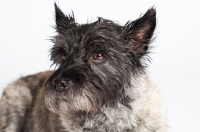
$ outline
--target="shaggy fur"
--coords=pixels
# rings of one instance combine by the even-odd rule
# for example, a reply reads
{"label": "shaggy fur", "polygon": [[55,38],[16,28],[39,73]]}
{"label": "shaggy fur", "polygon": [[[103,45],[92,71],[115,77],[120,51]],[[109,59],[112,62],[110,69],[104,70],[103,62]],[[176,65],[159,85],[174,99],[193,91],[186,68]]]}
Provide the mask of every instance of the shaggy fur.
{"label": "shaggy fur", "polygon": [[107,19],[99,18],[96,22],[84,24],[80,24],[76,23],[73,15],[65,15],[55,4],[56,16],[56,24],[55,28],[57,32],[56,36],[51,39],[54,45],[50,50],[51,59],[57,68],[54,72],[48,71],[20,78],[16,81],[8,86],[4,91],[0,101],[0,131],[3,132],[91,132],[166,132],[165,119],[165,113],[162,100],[158,91],[150,81],[145,71],[145,60],[148,59],[147,55],[149,51],[149,45],[152,39],[152,36],[156,26],[156,13],[155,9],[151,8],[141,17],[122,26]]}

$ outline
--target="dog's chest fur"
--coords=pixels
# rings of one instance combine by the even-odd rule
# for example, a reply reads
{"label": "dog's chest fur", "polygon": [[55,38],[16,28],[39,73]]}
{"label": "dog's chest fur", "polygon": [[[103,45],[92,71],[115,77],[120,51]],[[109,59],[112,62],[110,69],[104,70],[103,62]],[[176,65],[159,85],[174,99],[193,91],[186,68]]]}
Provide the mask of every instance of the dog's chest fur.
{"label": "dog's chest fur", "polygon": [[[66,114],[65,116],[61,116],[60,118],[63,126],[68,126],[66,129],[68,131],[72,131],[75,129],[75,131],[77,132],[81,131],[80,132],[84,131],[85,132],[92,132],[96,131],[101,132],[105,132],[107,131],[112,132],[132,131],[136,126],[136,118],[133,112],[134,111],[129,108],[125,107],[121,104],[120,103],[118,108],[102,108],[101,111],[97,115],[90,117],[83,115],[82,119],[81,120],[81,116],[77,117],[77,122],[79,122],[80,126],[75,126],[75,128],[74,127],[74,122],[69,122],[72,120],[66,120]],[[69,126],[72,126],[71,129]]]}
{"label": "dog's chest fur", "polygon": [[[94,119],[90,120],[91,119],[86,120],[84,127],[86,128],[86,132],[88,130],[96,131],[94,130],[105,131],[111,131],[116,132],[129,131],[133,130],[136,125],[136,118],[134,115],[133,110],[132,110],[129,108],[125,107],[121,104],[118,104],[119,107],[117,108],[103,108],[102,110],[102,114],[96,116]],[[97,125],[97,123],[99,124],[103,124],[101,125]]]}

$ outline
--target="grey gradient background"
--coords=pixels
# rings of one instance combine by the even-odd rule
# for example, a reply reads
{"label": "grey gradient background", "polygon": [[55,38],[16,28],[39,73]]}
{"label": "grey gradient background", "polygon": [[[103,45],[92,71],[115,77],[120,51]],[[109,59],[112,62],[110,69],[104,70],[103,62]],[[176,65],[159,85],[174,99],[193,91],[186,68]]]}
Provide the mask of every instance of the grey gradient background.
{"label": "grey gradient background", "polygon": [[[155,48],[153,49],[151,54],[152,62],[148,69],[148,74],[157,85],[164,97],[168,115],[169,132],[196,132],[200,131],[200,62],[200,1],[198,0],[142,0],[103,0],[99,1],[91,0],[57,0],[56,2],[65,13],[69,14],[73,10],[78,23],[83,23],[95,21],[98,16],[114,20],[123,25],[129,20],[133,20],[137,18],[149,8],[153,6],[156,8],[157,12],[158,23],[155,35],[157,38],[153,44]],[[7,84],[22,76],[50,69],[51,62],[49,60],[49,50],[52,44],[48,39],[55,33],[52,27],[54,24],[54,0],[36,0],[32,1],[24,0],[1,0],[0,3],[0,84],[0,95]]]}

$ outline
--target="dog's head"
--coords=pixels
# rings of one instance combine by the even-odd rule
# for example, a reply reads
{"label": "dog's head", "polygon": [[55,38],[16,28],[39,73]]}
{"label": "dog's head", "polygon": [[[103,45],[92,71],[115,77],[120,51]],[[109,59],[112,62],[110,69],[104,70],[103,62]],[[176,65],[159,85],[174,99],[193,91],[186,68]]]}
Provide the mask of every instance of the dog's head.
{"label": "dog's head", "polygon": [[81,24],[76,23],[73,15],[66,15],[55,5],[56,24],[55,28],[58,34],[52,39],[54,45],[51,50],[51,59],[58,67],[47,82],[45,102],[48,108],[58,113],[65,113],[68,111],[84,111],[88,113],[94,113],[98,111],[100,107],[105,106],[114,107],[118,102],[128,106],[131,99],[128,95],[128,92],[131,87],[131,77],[133,76],[137,77],[139,73],[144,71],[143,58],[148,53],[148,49],[156,24],[156,11],[152,8],[147,11],[143,16],[131,22],[127,22],[125,26],[121,26],[109,20],[101,18],[94,22],[93,23]]}

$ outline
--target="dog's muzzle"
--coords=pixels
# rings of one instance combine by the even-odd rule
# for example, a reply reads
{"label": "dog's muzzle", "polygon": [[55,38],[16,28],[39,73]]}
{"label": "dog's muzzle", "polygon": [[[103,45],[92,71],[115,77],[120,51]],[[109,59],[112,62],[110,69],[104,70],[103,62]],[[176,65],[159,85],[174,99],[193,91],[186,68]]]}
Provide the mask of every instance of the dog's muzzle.
{"label": "dog's muzzle", "polygon": [[56,91],[61,93],[62,92],[68,88],[71,82],[70,80],[65,78],[66,79],[60,78],[62,79],[55,78],[52,82],[52,84]]}

